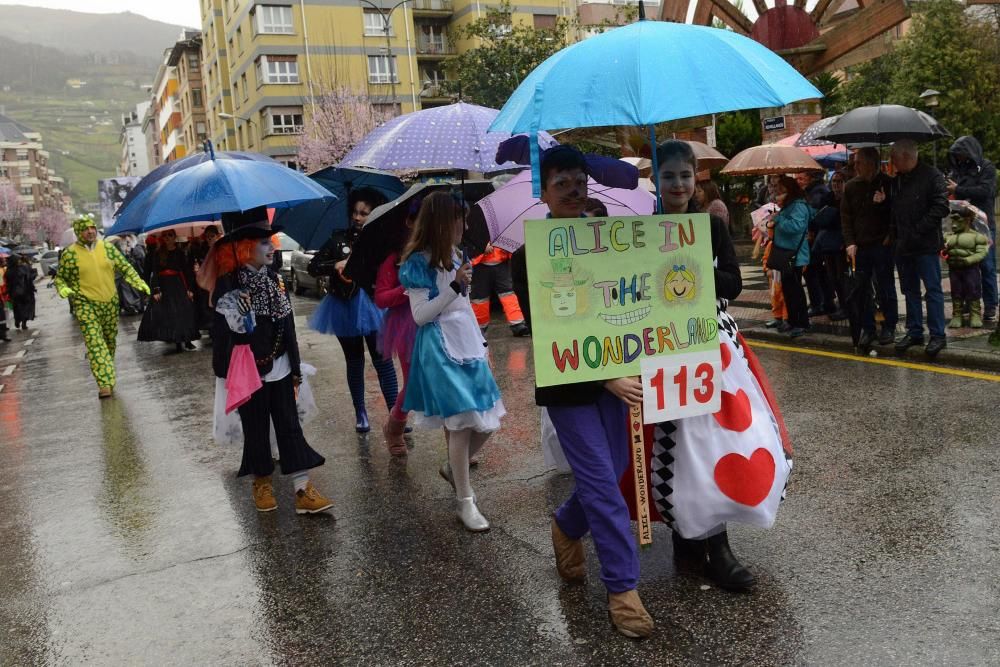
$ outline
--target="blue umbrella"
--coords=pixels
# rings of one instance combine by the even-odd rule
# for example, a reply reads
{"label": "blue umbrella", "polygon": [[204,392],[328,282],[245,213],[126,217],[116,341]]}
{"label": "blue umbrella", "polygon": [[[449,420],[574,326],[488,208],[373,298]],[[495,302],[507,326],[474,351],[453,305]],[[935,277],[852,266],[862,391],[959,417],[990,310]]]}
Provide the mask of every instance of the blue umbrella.
{"label": "blue umbrella", "polygon": [[721,112],[762,107],[779,107],[798,100],[823,97],[821,92],[779,56],[752,39],[727,30],[684,24],[641,20],[566,47],[542,62],[515,90],[490,127],[490,131],[513,133],[580,127],[649,125],[652,139],[654,123]]}
{"label": "blue umbrella", "polygon": [[847,151],[838,151],[814,158],[819,164],[828,169],[836,167],[847,162],[849,156]]}
{"label": "blue umbrella", "polygon": [[210,160],[250,160],[268,162],[274,161],[269,157],[258,153],[239,151],[232,151],[216,152],[207,144],[205,152],[198,153],[162,164],[142,178],[132,189],[121,203],[119,210],[123,209],[145,190],[161,180],[175,173],[203,163]]}
{"label": "blue umbrella", "polygon": [[311,174],[309,178],[320,185],[335,197],[335,201],[315,201],[276,211],[273,223],[285,227],[284,232],[307,249],[317,249],[328,240],[334,231],[349,228],[348,200],[352,191],[362,188],[370,188],[382,194],[387,201],[395,199],[407,190],[402,181],[391,173],[372,169],[341,167],[329,167]]}
{"label": "blue umbrella", "polygon": [[210,148],[207,158],[191,162],[189,166],[165,176],[145,188],[129,202],[119,209],[115,223],[106,233],[111,234],[147,232],[180,223],[215,219],[223,212],[244,211],[261,206],[283,208],[307,201],[331,198],[331,194],[302,174],[266,157],[247,159],[228,159],[226,153],[216,153]]}

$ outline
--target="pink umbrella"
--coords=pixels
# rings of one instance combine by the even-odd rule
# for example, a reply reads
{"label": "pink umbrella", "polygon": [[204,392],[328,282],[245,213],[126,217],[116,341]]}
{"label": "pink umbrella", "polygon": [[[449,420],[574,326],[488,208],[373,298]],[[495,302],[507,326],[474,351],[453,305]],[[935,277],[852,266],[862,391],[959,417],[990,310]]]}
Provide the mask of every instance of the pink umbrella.
{"label": "pink umbrella", "polygon": [[[797,146],[813,158],[821,157],[836,152],[844,152],[849,151],[847,147],[841,144],[830,143],[823,145],[811,145]],[[775,142],[778,145],[795,146],[801,134],[795,134]]]}
{"label": "pink umbrella", "polygon": [[[476,204],[483,212],[490,234],[492,244],[512,253],[524,244],[524,220],[544,219],[549,211],[547,206],[532,196],[531,172],[527,170],[519,173],[500,189],[484,198]],[[590,179],[588,183],[588,196],[602,201],[607,207],[610,216],[652,215],[656,198],[653,194],[641,189],[629,190],[610,188]]]}

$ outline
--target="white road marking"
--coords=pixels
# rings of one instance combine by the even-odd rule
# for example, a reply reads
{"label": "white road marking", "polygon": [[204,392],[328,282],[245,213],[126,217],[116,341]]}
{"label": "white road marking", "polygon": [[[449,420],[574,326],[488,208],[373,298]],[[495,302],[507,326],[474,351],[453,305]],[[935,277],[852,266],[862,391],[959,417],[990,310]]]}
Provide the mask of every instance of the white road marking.
{"label": "white road marking", "polygon": [[29,346],[33,344],[35,340],[36,339],[32,338],[24,342],[24,346]]}
{"label": "white road marking", "polygon": [[0,385],[0,392],[1,394],[3,390],[5,386],[6,385],[1,384]]}
{"label": "white road marking", "polygon": [[8,365],[0,375],[4,376],[8,376],[12,374],[16,367],[16,365],[11,364],[13,365]]}
{"label": "white road marking", "polygon": [[23,350],[18,351],[15,355],[12,355],[16,358],[21,358],[25,356],[26,351],[22,349]]}

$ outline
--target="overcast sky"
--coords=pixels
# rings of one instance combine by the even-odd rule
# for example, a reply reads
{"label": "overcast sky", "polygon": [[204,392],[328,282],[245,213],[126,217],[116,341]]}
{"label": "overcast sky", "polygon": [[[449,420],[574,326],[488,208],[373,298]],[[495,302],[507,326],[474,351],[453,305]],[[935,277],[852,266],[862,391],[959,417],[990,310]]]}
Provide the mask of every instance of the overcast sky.
{"label": "overcast sky", "polygon": [[0,5],[24,5],[98,13],[114,13],[128,11],[161,21],[188,27],[201,27],[199,0],[0,0]]}

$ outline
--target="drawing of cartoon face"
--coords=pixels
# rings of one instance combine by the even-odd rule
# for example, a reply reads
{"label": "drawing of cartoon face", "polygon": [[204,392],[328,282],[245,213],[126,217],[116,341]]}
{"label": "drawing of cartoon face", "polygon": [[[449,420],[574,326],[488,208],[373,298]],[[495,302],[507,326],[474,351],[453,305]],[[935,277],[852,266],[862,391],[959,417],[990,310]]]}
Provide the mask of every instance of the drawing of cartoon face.
{"label": "drawing of cartoon face", "polygon": [[553,314],[557,317],[569,317],[577,314],[577,290],[576,286],[571,284],[567,286],[553,286],[550,296],[550,304]]}
{"label": "drawing of cartoon face", "polygon": [[667,273],[664,282],[664,295],[667,301],[690,301],[694,299],[696,295],[696,279],[694,273],[687,269],[685,265],[675,265],[672,270]]}

